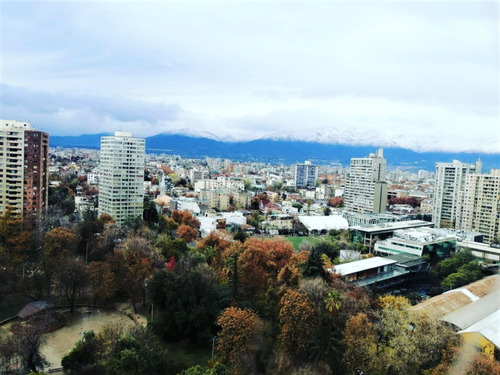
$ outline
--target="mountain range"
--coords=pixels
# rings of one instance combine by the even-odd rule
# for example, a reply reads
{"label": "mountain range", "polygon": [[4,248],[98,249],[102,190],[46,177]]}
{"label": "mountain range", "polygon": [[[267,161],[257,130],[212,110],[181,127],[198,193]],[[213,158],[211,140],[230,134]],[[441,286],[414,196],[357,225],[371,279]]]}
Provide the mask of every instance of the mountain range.
{"label": "mountain range", "polygon": [[[162,153],[179,155],[184,158],[225,158],[237,161],[248,161],[292,164],[308,160],[321,165],[336,164],[349,165],[351,157],[365,157],[380,147],[374,146],[324,143],[319,142],[271,138],[246,141],[226,141],[205,137],[177,134],[163,133],[146,138],[146,153]],[[500,153],[495,154],[460,152],[455,153],[447,152],[420,152],[399,147],[389,147],[383,145],[385,157],[389,167],[396,167],[411,170],[435,170],[435,162],[450,162],[457,159],[463,162],[472,163],[481,158],[483,165],[483,173],[492,168],[500,168]],[[77,136],[50,136],[50,147],[73,147],[99,149],[100,145],[100,138],[111,133],[87,134]]]}

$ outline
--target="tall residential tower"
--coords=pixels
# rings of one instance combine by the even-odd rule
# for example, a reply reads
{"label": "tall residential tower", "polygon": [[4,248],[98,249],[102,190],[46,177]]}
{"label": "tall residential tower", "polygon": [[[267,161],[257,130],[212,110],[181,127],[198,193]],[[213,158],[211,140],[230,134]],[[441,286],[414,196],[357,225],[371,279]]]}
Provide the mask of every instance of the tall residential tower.
{"label": "tall residential tower", "polygon": [[295,186],[298,188],[314,188],[318,179],[318,166],[310,163],[310,161],[306,161],[305,163],[301,164],[296,164],[294,169],[295,175]]}
{"label": "tall residential tower", "polygon": [[433,221],[436,228],[455,228],[456,224],[456,219],[457,213],[461,207],[460,194],[464,189],[466,178],[469,174],[481,172],[481,161],[479,160],[474,164],[462,163],[455,159],[452,163],[436,163],[436,178],[433,205]]}
{"label": "tall residential tower", "polygon": [[99,214],[108,214],[114,218],[118,224],[122,225],[127,218],[133,218],[142,217],[143,211],[144,183],[145,149],[145,140],[141,138],[134,138],[129,132],[115,132],[115,136],[106,136],[101,138],[99,189]]}
{"label": "tall residential tower", "polygon": [[351,158],[350,168],[350,172],[346,180],[344,195],[345,210],[356,212],[364,212],[385,213],[387,201],[386,165],[386,161],[383,156],[383,149],[379,149],[376,153],[371,153],[369,157],[361,158]]}
{"label": "tall residential tower", "polygon": [[9,209],[13,214],[20,215],[25,218],[34,218],[41,215],[48,204],[48,192],[49,134],[37,131],[27,122],[11,120],[0,120],[0,214],[4,214]]}
{"label": "tall residential tower", "polygon": [[457,229],[479,232],[484,235],[484,242],[491,244],[495,240],[500,240],[500,169],[492,169],[489,174],[469,174],[466,178],[464,190],[461,196],[461,209],[457,213],[456,223]]}

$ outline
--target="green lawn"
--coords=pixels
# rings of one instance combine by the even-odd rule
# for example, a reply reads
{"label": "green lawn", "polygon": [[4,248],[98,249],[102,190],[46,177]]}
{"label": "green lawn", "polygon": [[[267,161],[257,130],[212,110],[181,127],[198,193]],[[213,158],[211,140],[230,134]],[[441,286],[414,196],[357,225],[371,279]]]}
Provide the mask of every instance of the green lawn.
{"label": "green lawn", "polygon": [[288,237],[284,237],[293,244],[295,251],[298,251],[300,245],[303,241],[307,241],[313,244],[320,242],[324,239],[324,237],[316,236],[292,236]]}

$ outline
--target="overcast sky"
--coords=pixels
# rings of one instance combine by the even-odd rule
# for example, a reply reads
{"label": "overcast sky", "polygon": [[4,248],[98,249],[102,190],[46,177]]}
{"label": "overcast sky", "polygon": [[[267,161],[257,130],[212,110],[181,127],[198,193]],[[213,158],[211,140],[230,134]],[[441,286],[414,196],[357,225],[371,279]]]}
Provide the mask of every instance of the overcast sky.
{"label": "overcast sky", "polygon": [[430,148],[456,151],[478,149],[485,152],[500,152],[499,75],[499,3],[495,1],[310,1],[101,1],[16,1],[0,1],[1,23],[1,57],[0,118],[30,121],[33,126],[54,135],[72,135],[122,130],[141,136],[181,130],[197,134],[206,133],[237,139],[253,139],[270,135],[303,135],[333,132],[365,135],[363,143],[370,137],[406,138],[408,143],[433,144]]}

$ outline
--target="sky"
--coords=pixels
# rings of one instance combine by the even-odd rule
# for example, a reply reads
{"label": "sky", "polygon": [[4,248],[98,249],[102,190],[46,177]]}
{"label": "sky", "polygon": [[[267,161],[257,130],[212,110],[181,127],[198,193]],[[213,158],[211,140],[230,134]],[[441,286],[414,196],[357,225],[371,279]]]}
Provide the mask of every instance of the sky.
{"label": "sky", "polygon": [[232,1],[8,1],[0,0],[0,118],[28,121],[37,129],[56,135],[91,134],[121,130],[143,137],[165,132],[204,135],[222,139],[247,140],[265,137],[289,137],[326,142],[346,142],[366,144],[393,144],[421,150],[500,152],[499,2],[474,0],[442,1],[300,0]]}

